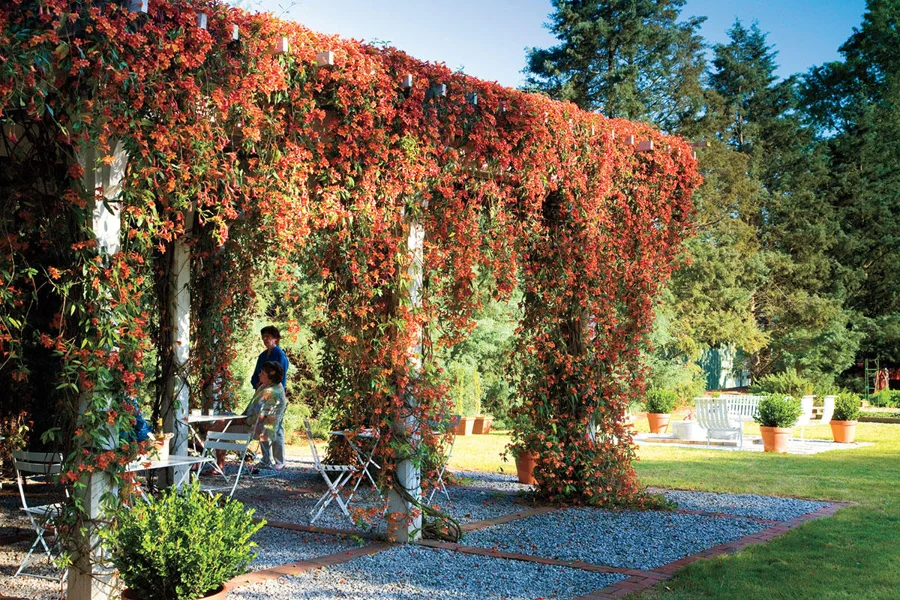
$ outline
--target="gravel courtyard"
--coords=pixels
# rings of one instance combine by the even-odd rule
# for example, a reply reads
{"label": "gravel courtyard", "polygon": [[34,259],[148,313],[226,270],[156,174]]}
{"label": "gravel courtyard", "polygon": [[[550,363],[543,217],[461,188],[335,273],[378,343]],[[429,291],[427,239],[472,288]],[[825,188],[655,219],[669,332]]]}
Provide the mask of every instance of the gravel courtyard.
{"label": "gravel courtyard", "polygon": [[[295,462],[276,476],[244,480],[236,496],[269,522],[255,537],[258,555],[251,567],[257,576],[244,576],[235,581],[228,598],[247,600],[268,598],[301,599],[349,598],[370,599],[474,599],[579,598],[622,581],[663,566],[718,545],[733,542],[827,507],[828,503],[760,496],[653,490],[678,503],[680,511],[610,511],[602,509],[536,507],[528,501],[529,486],[519,485],[511,475],[454,473],[463,486],[450,486],[450,500],[438,495],[434,501],[462,524],[465,534],[458,544],[394,546],[380,542],[385,527],[380,517],[369,524],[349,520],[333,503],[316,523],[317,530],[309,527],[310,510],[325,489],[317,474]],[[12,577],[30,544],[30,524],[19,512],[17,491],[6,487],[0,491],[0,596],[54,600],[60,596],[60,586],[50,581],[27,577]],[[382,505],[375,491],[361,487],[351,506],[377,512]],[[42,563],[43,573],[53,573],[52,566]],[[50,489],[38,492],[53,495]]]}

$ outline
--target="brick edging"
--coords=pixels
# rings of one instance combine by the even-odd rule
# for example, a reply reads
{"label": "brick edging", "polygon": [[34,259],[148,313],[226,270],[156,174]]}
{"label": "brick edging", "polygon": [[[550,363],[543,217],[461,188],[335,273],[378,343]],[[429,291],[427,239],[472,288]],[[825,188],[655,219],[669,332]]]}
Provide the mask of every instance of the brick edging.
{"label": "brick edging", "polygon": [[751,545],[765,543],[807,522],[834,515],[838,510],[852,505],[853,503],[833,502],[817,510],[784,522],[780,522],[766,529],[730,542],[718,545],[650,570],[636,572],[624,580],[612,584],[602,589],[574,599],[575,600],[609,600],[645,590],[659,583],[670,579],[682,568],[699,560],[735,553]]}
{"label": "brick edging", "polygon": [[541,515],[565,509],[564,507],[556,506],[542,506],[540,507],[530,508],[490,519],[463,524],[461,527],[464,532],[469,532],[496,525],[503,524],[518,520]]}
{"label": "brick edging", "polygon": [[380,533],[362,532],[364,531],[323,527],[293,523],[289,522],[271,521],[259,518],[254,518],[254,522],[266,521],[265,525],[271,527],[301,532],[324,534],[346,537],[354,537],[379,541],[385,541],[385,535]]}

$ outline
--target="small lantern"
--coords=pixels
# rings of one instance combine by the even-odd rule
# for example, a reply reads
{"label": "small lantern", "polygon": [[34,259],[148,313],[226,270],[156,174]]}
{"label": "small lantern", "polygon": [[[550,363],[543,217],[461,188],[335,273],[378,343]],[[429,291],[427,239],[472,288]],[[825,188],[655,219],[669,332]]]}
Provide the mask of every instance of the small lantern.
{"label": "small lantern", "polygon": [[199,12],[201,13],[197,13],[197,26],[202,29],[207,29],[207,14],[203,12]]}
{"label": "small lantern", "polygon": [[401,88],[406,89],[411,89],[413,86],[413,74],[408,74],[403,77],[401,84]]}
{"label": "small lantern", "polygon": [[429,89],[428,98],[433,98],[446,97],[447,93],[447,88],[446,84],[439,84],[437,85],[432,85]]}
{"label": "small lantern", "polygon": [[235,23],[232,27],[232,41],[238,41],[240,37],[239,28],[240,27],[236,24]]}
{"label": "small lantern", "polygon": [[316,58],[317,65],[322,66],[334,66],[334,54],[331,50],[317,53]]}
{"label": "small lantern", "polygon": [[474,92],[470,92],[472,93],[467,94],[466,98],[468,103],[474,106],[477,106],[478,102],[478,94]]}
{"label": "small lantern", "polygon": [[626,137],[625,141],[627,145],[634,145],[635,143],[635,137],[632,135]]}
{"label": "small lantern", "polygon": [[281,36],[276,44],[275,53],[280,55],[283,54],[288,54],[290,49],[288,37]]}

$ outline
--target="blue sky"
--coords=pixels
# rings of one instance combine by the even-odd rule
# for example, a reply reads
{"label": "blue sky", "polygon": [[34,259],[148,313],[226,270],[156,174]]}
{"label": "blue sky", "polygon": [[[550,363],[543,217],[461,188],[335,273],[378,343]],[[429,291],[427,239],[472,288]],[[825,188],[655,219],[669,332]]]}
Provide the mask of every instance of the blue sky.
{"label": "blue sky", "polygon": [[[246,7],[271,12],[280,17],[299,22],[314,30],[367,41],[386,41],[419,59],[444,63],[453,70],[461,68],[468,74],[514,87],[522,83],[526,47],[548,47],[556,42],[543,26],[552,8],[548,0],[246,0],[236,3]],[[783,77],[796,72],[804,72],[812,66],[840,58],[838,48],[860,24],[865,7],[865,0],[687,0],[682,16],[704,15],[708,17],[701,33],[711,43],[727,41],[726,31],[737,16],[747,25],[756,20],[778,52],[779,75]]]}

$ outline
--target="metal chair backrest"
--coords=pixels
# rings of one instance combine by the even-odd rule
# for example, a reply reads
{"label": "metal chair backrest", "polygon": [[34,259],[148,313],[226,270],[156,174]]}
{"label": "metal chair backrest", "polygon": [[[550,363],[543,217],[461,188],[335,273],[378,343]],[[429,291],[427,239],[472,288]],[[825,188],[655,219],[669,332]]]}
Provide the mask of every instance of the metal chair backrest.
{"label": "metal chair backrest", "polygon": [[321,469],[321,461],[316,447],[314,441],[312,429],[311,425],[309,420],[304,420],[304,424],[313,460],[314,465],[316,469]]}
{"label": "metal chair backrest", "polygon": [[818,423],[824,425],[829,424],[832,419],[835,407],[835,400],[836,396],[832,395],[828,395],[823,398],[823,411],[821,419]]}
{"label": "metal chair backrest", "polygon": [[26,511],[29,507],[24,487],[28,477],[44,477],[47,482],[55,482],[60,474],[62,466],[62,455],[58,453],[40,453],[21,451],[12,451],[12,457],[22,506]]}

